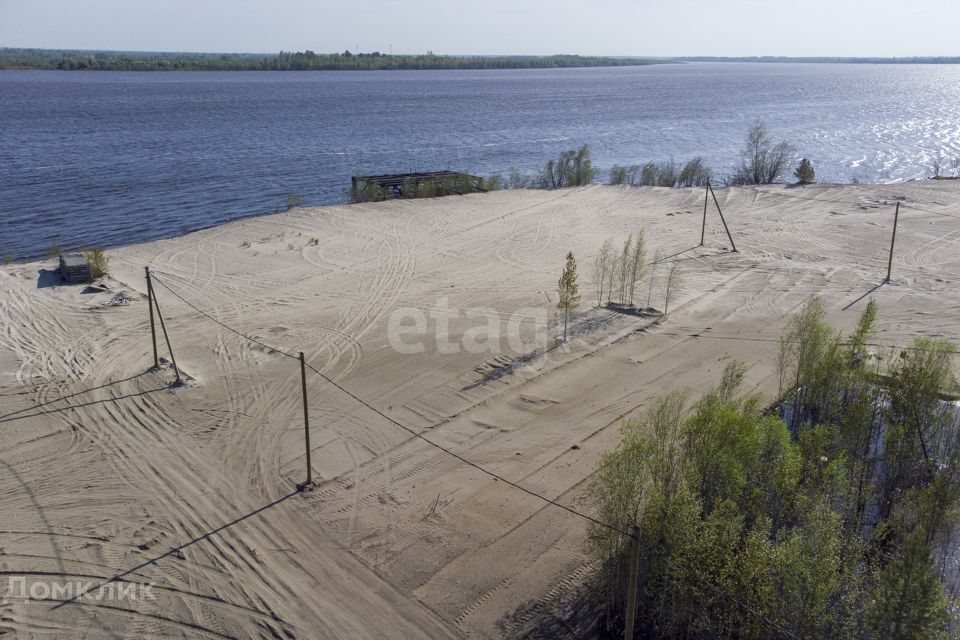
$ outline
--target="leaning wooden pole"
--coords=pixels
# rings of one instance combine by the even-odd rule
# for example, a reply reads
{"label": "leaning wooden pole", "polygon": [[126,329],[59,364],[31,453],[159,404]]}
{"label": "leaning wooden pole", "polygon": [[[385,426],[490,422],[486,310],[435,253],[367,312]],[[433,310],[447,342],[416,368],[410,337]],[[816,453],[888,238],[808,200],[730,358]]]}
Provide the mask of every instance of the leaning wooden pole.
{"label": "leaning wooden pole", "polygon": [[892,262],[894,251],[895,241],[897,229],[900,204],[899,200],[896,204],[895,214],[895,218],[891,241],[888,263],[888,271],[884,282],[888,284],[891,280]]}
{"label": "leaning wooden pole", "polygon": [[165,340],[174,370],[176,377],[176,384],[182,384],[182,379],[175,358],[160,308],[152,288],[152,282],[148,280],[148,288],[150,296],[153,301]]}
{"label": "leaning wooden pole", "polygon": [[702,226],[700,246],[704,246],[705,242],[705,231],[707,212],[708,204],[710,195],[709,182],[705,190],[705,198],[704,205]]}
{"label": "leaning wooden pole", "polygon": [[312,485],[312,475],[311,452],[307,393],[304,352],[299,352],[300,368],[301,372],[302,394],[305,442],[306,462],[306,480],[303,485],[299,485],[301,489],[309,489]]}
{"label": "leaning wooden pole", "polygon": [[716,206],[725,230],[727,234],[730,241],[733,252],[739,252],[736,248],[728,227],[726,223],[720,206],[713,189],[708,181],[707,186],[712,196]]}
{"label": "leaning wooden pole", "polygon": [[639,570],[640,550],[640,529],[635,525],[630,528],[631,542],[631,554],[629,572],[629,579],[626,607],[626,618],[624,632],[624,640],[633,640],[636,615],[637,597],[637,583]]}
{"label": "leaning wooden pole", "polygon": [[155,369],[159,368],[159,361],[153,307],[153,295],[150,271],[148,266],[145,266],[145,271],[147,286],[147,291],[149,315],[154,365]]}

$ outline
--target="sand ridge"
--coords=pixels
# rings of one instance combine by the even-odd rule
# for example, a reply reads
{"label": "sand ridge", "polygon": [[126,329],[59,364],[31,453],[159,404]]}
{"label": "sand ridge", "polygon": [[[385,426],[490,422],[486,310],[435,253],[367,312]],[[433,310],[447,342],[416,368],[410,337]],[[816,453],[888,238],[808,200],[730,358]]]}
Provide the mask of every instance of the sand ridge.
{"label": "sand ridge", "polygon": [[[920,182],[894,185],[736,188],[716,191],[740,252],[734,254],[712,209],[704,248],[699,246],[703,191],[594,186],[556,191],[513,191],[425,200],[302,209],[223,225],[178,238],[112,250],[111,291],[84,294],[81,287],[38,286],[38,263],[0,267],[0,559],[0,593],[9,577],[154,583],[155,599],[142,601],[10,602],[0,604],[0,627],[22,635],[186,635],[200,637],[496,637],[519,634],[534,614],[576,587],[594,567],[584,548],[584,521],[486,476],[396,427],[315,376],[308,377],[315,491],[295,493],[304,473],[299,364],[228,331],[158,285],[157,293],[187,385],[173,389],[169,364],[153,373],[142,266],[149,265],[165,285],[214,319],[292,355],[302,350],[310,363],[384,413],[470,460],[545,496],[589,513],[581,494],[599,457],[617,443],[619,422],[641,411],[647,400],[675,387],[704,391],[732,357],[747,361],[752,388],[770,395],[777,337],[786,317],[815,292],[824,296],[832,321],[850,326],[871,295],[881,304],[878,343],[903,346],[920,334],[960,341],[960,191],[955,183]],[[665,322],[593,308],[590,262],[605,238],[620,242],[643,227],[648,244],[682,266],[682,283]],[[454,346],[477,324],[466,310],[490,309],[506,322],[520,310],[539,310],[556,335],[555,288],[568,249],[578,256],[584,308],[574,320],[570,345],[530,360],[504,347],[500,352],[438,351],[433,333],[444,316]],[[420,310],[428,320],[423,353],[399,354],[387,331],[399,309]],[[891,284],[882,285],[895,201],[903,201]],[[662,309],[664,265],[659,268],[651,305]],[[108,305],[118,291],[130,294],[129,305]]]}

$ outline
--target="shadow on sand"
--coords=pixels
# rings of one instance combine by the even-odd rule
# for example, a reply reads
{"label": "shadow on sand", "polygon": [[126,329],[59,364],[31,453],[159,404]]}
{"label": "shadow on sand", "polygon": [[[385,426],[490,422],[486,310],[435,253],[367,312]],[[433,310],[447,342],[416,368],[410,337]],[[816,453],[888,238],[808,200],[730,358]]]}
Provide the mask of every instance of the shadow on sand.
{"label": "shadow on sand", "polygon": [[40,269],[38,273],[37,286],[38,289],[56,286],[63,284],[60,274],[58,270]]}

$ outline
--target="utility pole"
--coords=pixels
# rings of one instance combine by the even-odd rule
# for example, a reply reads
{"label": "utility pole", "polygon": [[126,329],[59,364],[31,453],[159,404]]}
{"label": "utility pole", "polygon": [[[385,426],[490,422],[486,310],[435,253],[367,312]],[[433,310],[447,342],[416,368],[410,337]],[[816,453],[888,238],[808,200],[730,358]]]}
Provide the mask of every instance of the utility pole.
{"label": "utility pole", "polygon": [[624,631],[624,640],[633,640],[636,614],[637,584],[639,568],[640,550],[640,531],[638,526],[632,525],[630,529],[631,543],[631,555],[629,571],[629,579],[627,599],[626,619]]}
{"label": "utility pole", "polygon": [[728,227],[726,223],[723,215],[722,210],[717,199],[714,191],[709,181],[707,183],[707,187],[709,191],[712,196],[719,213],[722,222],[731,244],[732,252],[739,252],[736,248]]}
{"label": "utility pole", "polygon": [[306,481],[298,487],[302,491],[309,490],[312,486],[312,475],[311,452],[309,423],[307,391],[306,382],[306,373],[304,353],[301,351],[299,354],[302,388],[302,395],[304,426],[306,458]]}
{"label": "utility pole", "polygon": [[896,204],[894,225],[892,234],[888,264],[888,269],[885,281],[885,283],[890,283],[891,279],[892,262],[895,242],[898,220],[900,205],[899,200]]}
{"label": "utility pole", "polygon": [[152,288],[152,281],[148,279],[148,289],[157,313],[168,349],[175,372],[176,378],[175,384],[180,385],[182,381],[169,338],[168,333],[165,327],[165,323],[158,303]]}
{"label": "utility pole", "polygon": [[154,364],[154,369],[159,369],[159,362],[155,326],[155,322],[153,310],[153,293],[149,266],[145,266],[145,271],[147,286],[147,292],[151,334]]}
{"label": "utility pole", "polygon": [[702,229],[701,236],[700,247],[704,246],[705,240],[705,230],[707,211],[710,193],[709,186],[709,182],[708,185],[705,189],[705,197],[703,215]]}

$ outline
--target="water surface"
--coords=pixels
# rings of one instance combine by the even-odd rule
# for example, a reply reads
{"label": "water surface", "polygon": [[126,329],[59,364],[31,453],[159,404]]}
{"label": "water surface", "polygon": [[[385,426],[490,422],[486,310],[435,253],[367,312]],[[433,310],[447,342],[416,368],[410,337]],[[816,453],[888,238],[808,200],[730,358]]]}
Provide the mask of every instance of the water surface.
{"label": "water surface", "polygon": [[589,143],[604,181],[611,165],[702,156],[723,176],[735,164],[745,129],[757,115],[767,119],[775,136],[789,140],[814,162],[820,181],[896,181],[928,175],[933,157],[960,158],[960,66],[697,63],[684,65],[552,70],[351,72],[175,72],[171,73],[0,71],[0,254],[21,257],[39,254],[58,239],[63,248],[118,244],[168,237],[236,218],[285,208],[288,193],[300,194],[310,204],[343,202],[351,174],[449,169],[487,174],[515,167],[532,172],[562,149]]}

